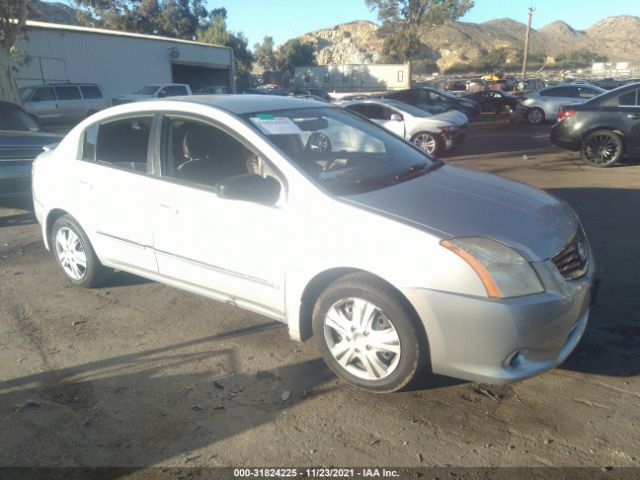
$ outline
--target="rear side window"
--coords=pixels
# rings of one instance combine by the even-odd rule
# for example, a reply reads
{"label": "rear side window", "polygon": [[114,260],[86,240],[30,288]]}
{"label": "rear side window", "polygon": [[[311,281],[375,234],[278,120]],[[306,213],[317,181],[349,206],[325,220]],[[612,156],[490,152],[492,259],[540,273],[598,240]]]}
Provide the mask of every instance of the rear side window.
{"label": "rear side window", "polygon": [[162,90],[166,95],[167,96],[174,96],[187,95],[187,91],[186,87],[182,86],[167,86],[162,89]]}
{"label": "rear side window", "polygon": [[99,163],[108,164],[119,168],[141,172],[151,172],[148,167],[147,156],[152,120],[153,116],[141,116],[107,122],[89,127],[84,134],[83,149],[81,158],[86,161],[95,161]]}
{"label": "rear side window", "polygon": [[31,100],[32,102],[41,101],[55,101],[57,98],[53,88],[49,87],[43,87],[37,89]]}
{"label": "rear side window", "polygon": [[578,97],[581,98],[592,98],[598,95],[600,93],[592,89],[584,87],[580,87],[576,90],[578,90]]}
{"label": "rear side window", "polygon": [[56,94],[59,100],[72,100],[81,99],[80,91],[79,91],[78,87],[74,86],[66,86],[62,87],[55,87]]}
{"label": "rear side window", "polygon": [[568,87],[555,87],[557,88],[552,88],[541,92],[540,94],[541,96],[560,97],[569,97],[567,98],[577,97],[577,92],[575,89]]}
{"label": "rear side window", "polygon": [[86,99],[91,99],[102,98],[102,94],[100,90],[97,86],[82,86],[80,87],[82,94],[82,96]]}
{"label": "rear side window", "polygon": [[621,106],[634,106],[638,105],[637,100],[637,90],[634,90],[619,96],[618,99],[618,105]]}

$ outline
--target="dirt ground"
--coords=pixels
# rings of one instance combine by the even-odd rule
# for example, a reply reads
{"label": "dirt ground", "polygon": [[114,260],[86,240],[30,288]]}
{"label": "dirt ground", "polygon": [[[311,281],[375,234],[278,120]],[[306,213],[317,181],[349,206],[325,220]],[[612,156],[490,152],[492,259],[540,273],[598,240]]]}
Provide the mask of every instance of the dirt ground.
{"label": "dirt ground", "polygon": [[506,118],[489,115],[472,125],[467,142],[446,160],[458,165],[502,175],[540,187],[568,201],[581,216],[601,270],[602,284],[598,303],[592,310],[590,324],[578,348],[562,366],[536,378],[499,388],[441,378],[420,382],[407,392],[377,396],[345,385],[325,367],[312,341],[300,345],[288,338],[285,326],[251,313],[120,272],[106,287],[89,291],[70,287],[56,267],[52,255],[44,250],[37,224],[28,210],[0,207],[0,466],[166,466],[384,466],[407,467],[573,466],[622,467],[640,467],[640,255],[640,164],[633,162],[605,170],[585,166],[577,154],[553,147],[548,140],[549,126],[511,125]]}

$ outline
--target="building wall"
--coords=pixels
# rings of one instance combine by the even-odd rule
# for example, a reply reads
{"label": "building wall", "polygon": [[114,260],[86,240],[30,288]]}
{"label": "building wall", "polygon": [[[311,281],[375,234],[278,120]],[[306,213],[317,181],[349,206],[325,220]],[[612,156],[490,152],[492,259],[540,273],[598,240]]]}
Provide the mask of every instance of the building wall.
{"label": "building wall", "polygon": [[294,75],[294,84],[296,88],[321,88],[327,91],[344,92],[351,92],[377,90],[396,90],[410,88],[410,64],[360,64],[328,65],[301,67],[296,67]]}
{"label": "building wall", "polygon": [[121,94],[130,93],[149,83],[172,82],[172,63],[197,66],[222,70],[223,75],[218,75],[226,80],[225,85],[232,85],[232,51],[228,48],[139,35],[131,35],[74,27],[61,26],[57,27],[45,26],[38,22],[28,22],[25,39],[16,46],[29,55],[30,61],[16,73],[18,87],[53,82],[89,82],[99,84],[108,98]]}

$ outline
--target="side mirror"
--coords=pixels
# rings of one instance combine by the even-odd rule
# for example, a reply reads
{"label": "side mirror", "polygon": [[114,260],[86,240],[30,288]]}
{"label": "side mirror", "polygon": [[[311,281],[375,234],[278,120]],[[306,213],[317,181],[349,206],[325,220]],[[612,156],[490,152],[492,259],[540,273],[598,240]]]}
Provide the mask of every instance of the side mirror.
{"label": "side mirror", "polygon": [[265,177],[255,174],[244,174],[230,177],[229,177],[217,183],[214,187],[217,195],[221,198],[247,201],[269,205],[273,205],[279,200],[281,187],[279,182],[274,178],[270,176]]}
{"label": "side mirror", "polygon": [[167,93],[163,90],[162,90],[158,92],[158,98],[163,98],[167,97]]}
{"label": "side mirror", "polygon": [[391,113],[390,119],[391,121],[395,121],[398,122],[403,120],[403,116],[397,113],[393,113],[392,115]]}

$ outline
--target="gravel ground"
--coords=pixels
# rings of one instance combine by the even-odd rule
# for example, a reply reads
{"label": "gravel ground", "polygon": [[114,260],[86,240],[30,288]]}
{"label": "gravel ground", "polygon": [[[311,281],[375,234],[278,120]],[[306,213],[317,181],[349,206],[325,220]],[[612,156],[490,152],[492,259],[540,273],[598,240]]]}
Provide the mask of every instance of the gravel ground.
{"label": "gravel ground", "polygon": [[75,289],[66,282],[43,245],[32,213],[15,205],[0,209],[0,466],[136,467],[247,466],[329,466],[462,467],[555,466],[640,467],[640,294],[638,246],[640,242],[640,164],[634,163],[603,170],[586,167],[577,154],[550,146],[547,126],[512,125],[503,117],[489,115],[473,125],[466,143],[447,159],[454,164],[507,176],[542,188],[568,201],[581,216],[602,273],[602,287],[586,335],[564,365],[543,375],[510,386],[494,387],[441,378],[420,381],[408,391],[390,395],[373,395],[343,384],[325,367],[312,341],[300,344],[288,339],[285,326],[251,313],[120,272],[105,287],[93,290]]}

